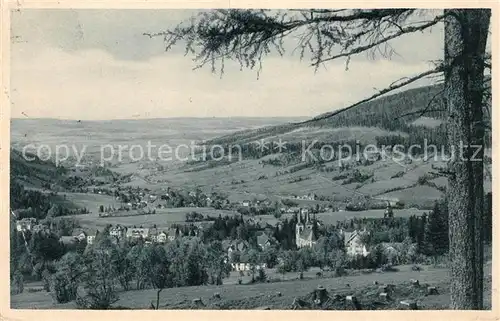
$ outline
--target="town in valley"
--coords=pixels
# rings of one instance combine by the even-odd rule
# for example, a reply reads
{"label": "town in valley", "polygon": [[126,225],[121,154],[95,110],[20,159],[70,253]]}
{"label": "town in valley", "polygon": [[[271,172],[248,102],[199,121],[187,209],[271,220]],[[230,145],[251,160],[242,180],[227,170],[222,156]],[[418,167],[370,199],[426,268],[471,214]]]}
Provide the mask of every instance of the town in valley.
{"label": "town in valley", "polygon": [[[467,172],[450,157],[465,150],[455,149],[452,132],[465,126],[451,124],[446,102],[450,87],[449,78],[442,80],[443,68],[426,73],[429,63],[443,58],[443,11],[407,9],[309,9],[276,11],[256,10],[207,10],[206,16],[190,10],[98,11],[28,9],[12,13],[12,108],[10,152],[10,298],[11,309],[37,309],[380,310],[438,310],[471,306],[457,293],[460,261],[449,256],[451,247],[460,245],[448,231],[464,232],[460,223],[450,226],[451,217],[457,218],[455,203],[468,201],[467,194],[449,170]],[[469,241],[482,249],[474,257],[482,273],[473,279],[483,287],[475,308],[492,309],[492,190],[491,95],[485,95],[482,119],[487,125],[471,142],[480,142],[480,166],[472,165],[480,224]],[[383,53],[367,51],[374,59],[359,57],[366,50],[358,41],[388,42],[387,36],[400,55],[390,59]],[[486,61],[480,84],[490,89],[490,61]],[[294,44],[307,51],[301,59],[280,55],[293,51]],[[289,27],[292,32],[300,20],[305,36],[287,38]],[[194,21],[196,28],[182,27],[180,21]],[[41,31],[32,32],[33,21],[40,21]],[[398,43],[400,33],[410,40]]]}

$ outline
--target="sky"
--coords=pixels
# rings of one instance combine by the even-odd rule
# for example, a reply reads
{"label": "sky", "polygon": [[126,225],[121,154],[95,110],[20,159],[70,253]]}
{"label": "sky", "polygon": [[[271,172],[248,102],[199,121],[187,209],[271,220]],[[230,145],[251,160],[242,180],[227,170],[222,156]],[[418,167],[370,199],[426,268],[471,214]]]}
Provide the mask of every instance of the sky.
{"label": "sky", "polygon": [[[439,25],[426,32],[413,34],[390,43],[398,54],[391,59],[369,59],[363,54],[351,61],[348,72],[345,68],[345,60],[332,61],[316,72],[307,61],[300,61],[298,54],[287,53],[283,58],[274,53],[263,60],[263,68],[258,78],[255,70],[241,70],[237,63],[226,63],[224,76],[213,74],[209,67],[193,70],[195,65],[190,56],[185,56],[182,46],[166,53],[162,38],[152,38],[142,35],[169,29],[197,12],[190,10],[162,10],[42,9],[25,9],[19,12],[13,12],[11,18],[11,118],[47,118],[92,120],[185,117],[279,117],[313,116],[344,107],[369,96],[402,77],[414,75],[431,68],[430,61],[443,58],[443,30]],[[428,80],[414,85],[427,85]]]}

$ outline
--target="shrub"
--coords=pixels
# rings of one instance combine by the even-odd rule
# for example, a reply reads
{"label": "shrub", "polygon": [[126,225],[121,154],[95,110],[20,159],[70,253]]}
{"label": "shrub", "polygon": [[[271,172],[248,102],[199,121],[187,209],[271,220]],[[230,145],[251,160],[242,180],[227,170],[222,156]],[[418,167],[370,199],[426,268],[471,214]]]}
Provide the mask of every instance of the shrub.
{"label": "shrub", "polygon": [[373,174],[364,174],[359,171],[360,170],[356,170],[351,174],[353,175],[342,182],[342,185],[345,185],[353,183],[362,183],[369,179],[373,177]]}
{"label": "shrub", "polygon": [[77,306],[81,309],[97,309],[101,310],[110,308],[112,304],[118,301],[118,296],[114,289],[110,287],[111,288],[102,288],[98,290],[90,289],[88,294],[82,297],[78,297],[76,300]]}
{"label": "shrub", "polygon": [[265,282],[267,278],[267,276],[263,268],[262,268],[258,270],[258,274],[256,278],[256,281],[259,282]]}
{"label": "shrub", "polygon": [[340,277],[347,274],[344,268],[342,267],[336,267],[334,272],[334,276],[336,277]]}
{"label": "shrub", "polygon": [[418,178],[417,183],[420,185],[424,185],[428,183],[428,181],[429,177],[427,175],[423,175]]}
{"label": "shrub", "polygon": [[50,286],[51,278],[52,276],[49,270],[45,269],[42,273],[42,277],[43,287],[46,292],[50,292],[51,291]]}
{"label": "shrub", "polygon": [[60,272],[56,272],[52,277],[50,283],[50,291],[52,296],[57,303],[66,303],[72,301],[76,299],[77,291],[77,285],[74,283],[68,282],[66,275]]}
{"label": "shrub", "polygon": [[384,264],[381,268],[382,271],[385,272],[397,272],[400,270],[396,268],[389,264]]}
{"label": "shrub", "polygon": [[350,176],[346,173],[342,174],[340,174],[333,177],[332,178],[333,181],[340,180],[342,180],[347,178]]}
{"label": "shrub", "polygon": [[396,178],[398,178],[404,176],[405,172],[404,171],[400,171],[395,174],[391,176],[391,179]]}
{"label": "shrub", "polygon": [[18,294],[23,293],[24,289],[24,284],[23,275],[18,271],[16,271],[13,276],[12,282],[12,286],[11,290],[13,293],[14,294]]}

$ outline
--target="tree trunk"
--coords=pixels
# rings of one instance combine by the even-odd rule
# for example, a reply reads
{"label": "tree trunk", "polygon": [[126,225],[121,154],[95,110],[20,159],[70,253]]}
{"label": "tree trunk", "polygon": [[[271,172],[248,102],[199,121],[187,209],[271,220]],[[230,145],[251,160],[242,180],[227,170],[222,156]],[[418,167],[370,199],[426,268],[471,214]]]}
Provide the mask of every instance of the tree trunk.
{"label": "tree trunk", "polygon": [[[484,152],[484,131],[482,102],[484,75],[484,56],[491,12],[487,9],[451,9],[445,11],[446,16],[445,25],[445,94],[448,112],[448,142],[452,156],[448,164],[449,174],[448,202],[451,273],[451,309],[482,309],[483,297],[483,250],[482,215],[484,198],[483,193],[483,169],[482,156]],[[481,151],[475,155],[476,149],[475,145],[480,145]]]}
{"label": "tree trunk", "polygon": [[159,309],[160,297],[160,293],[162,292],[163,288],[159,289],[157,291],[156,309],[157,310]]}

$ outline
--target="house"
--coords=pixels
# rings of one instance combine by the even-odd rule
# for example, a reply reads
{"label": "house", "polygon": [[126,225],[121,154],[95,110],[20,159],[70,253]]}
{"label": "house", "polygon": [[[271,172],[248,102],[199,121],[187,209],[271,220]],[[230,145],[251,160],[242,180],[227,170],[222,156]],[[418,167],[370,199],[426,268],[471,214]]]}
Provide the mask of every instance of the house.
{"label": "house", "polygon": [[338,212],[342,212],[347,210],[347,205],[343,203],[337,206],[337,210]]}
{"label": "house", "polygon": [[167,237],[168,241],[172,242],[173,241],[179,236],[179,232],[178,229],[174,228],[169,228],[166,234],[167,234]]}
{"label": "house", "polygon": [[305,199],[310,200],[316,200],[316,195],[313,193],[311,193],[307,195],[306,194]]}
{"label": "house", "polygon": [[[243,253],[238,261],[239,262],[233,262],[231,263],[231,267],[233,271],[250,271],[252,267],[252,263],[249,262],[249,260],[248,255],[244,254]],[[254,265],[257,271],[258,270],[266,268],[266,263],[258,263]]]}
{"label": "house", "polygon": [[246,263],[231,263],[231,267],[233,271],[249,271],[250,269],[250,264]]}
{"label": "house", "polygon": [[156,237],[156,242],[161,243],[166,243],[168,237],[166,233],[162,231],[163,232],[158,233]]}
{"label": "house", "polygon": [[96,236],[97,235],[87,235],[86,240],[88,242],[86,243],[90,245],[94,243]]}
{"label": "house", "polygon": [[271,240],[267,234],[263,233],[262,234],[257,236],[257,243],[261,249],[264,249],[270,246],[271,244]]}
{"label": "house", "polygon": [[393,218],[394,216],[393,210],[391,205],[390,202],[388,202],[386,210],[384,212],[384,218]]}
{"label": "house", "polygon": [[242,206],[247,207],[251,206],[251,201],[247,200],[245,200],[242,202]]}
{"label": "house", "polygon": [[265,221],[261,219],[263,218],[260,218],[256,221],[254,221],[254,224],[256,228],[261,230],[266,228],[268,225],[269,224]]}
{"label": "house", "polygon": [[81,229],[75,229],[74,231],[73,229],[72,236],[75,237],[78,241],[82,241],[86,239],[87,239],[87,233]]}
{"label": "house", "polygon": [[35,233],[48,233],[50,232],[50,228],[47,226],[43,224],[37,224],[32,227],[32,232]]}
{"label": "house", "polygon": [[308,247],[312,247],[317,241],[317,237],[314,230],[314,224],[317,224],[315,220],[311,220],[309,212],[307,212],[304,220],[300,214],[297,219],[296,230],[296,244],[297,248]]}
{"label": "house", "polygon": [[61,236],[59,240],[63,245],[68,246],[72,246],[79,242],[78,238],[74,236]]}
{"label": "house", "polygon": [[[230,260],[232,257],[233,252],[243,252],[250,248],[250,246],[247,241],[242,241],[236,240],[238,241],[232,241],[229,245],[228,247],[226,244],[227,251],[227,256]],[[223,248],[224,250],[224,246],[225,244],[223,244]]]}
{"label": "house", "polygon": [[129,228],[126,233],[126,237],[130,239],[138,239],[140,238],[145,239],[149,237],[149,228]]}
{"label": "house", "polygon": [[352,231],[354,232],[350,232],[340,231],[344,238],[344,244],[346,251],[347,256],[357,256],[362,255],[360,256],[366,257],[369,253],[367,249],[365,244],[363,244],[362,237],[365,233],[369,233],[365,230],[361,231],[357,230]]}
{"label": "house", "polygon": [[152,241],[150,242],[156,243],[157,241],[158,236],[160,233],[160,232],[157,228],[155,224],[153,227],[149,229],[149,234],[147,238],[147,241]]}
{"label": "house", "polygon": [[37,222],[35,218],[24,218],[20,220],[17,220],[16,223],[16,227],[17,231],[22,232],[29,230],[31,231],[32,228],[36,223]]}
{"label": "house", "polygon": [[121,225],[117,225],[111,228],[110,227],[109,234],[111,236],[113,236],[119,239],[123,238],[126,234],[127,230],[126,227],[125,227]]}

